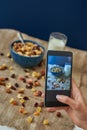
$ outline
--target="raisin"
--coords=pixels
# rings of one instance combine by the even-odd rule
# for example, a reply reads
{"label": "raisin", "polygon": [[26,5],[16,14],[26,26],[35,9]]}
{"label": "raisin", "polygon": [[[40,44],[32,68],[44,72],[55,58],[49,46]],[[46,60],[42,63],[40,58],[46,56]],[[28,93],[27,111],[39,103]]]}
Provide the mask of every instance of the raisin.
{"label": "raisin", "polygon": [[26,83],[26,79],[24,77],[23,82]]}
{"label": "raisin", "polygon": [[17,75],[13,74],[12,73],[11,78],[16,78],[16,76]]}
{"label": "raisin", "polygon": [[19,84],[17,83],[13,84],[16,86],[14,87],[19,87]]}
{"label": "raisin", "polygon": [[25,107],[25,103],[22,103],[22,106]]}
{"label": "raisin", "polygon": [[16,89],[14,86],[11,86],[12,91],[13,90],[17,90]]}
{"label": "raisin", "polygon": [[10,79],[7,77],[4,79],[7,81]]}
{"label": "raisin", "polygon": [[24,96],[23,98],[24,100],[28,100],[30,99],[26,96]]}
{"label": "raisin", "polygon": [[40,105],[36,102],[34,105],[34,107],[38,107]]}
{"label": "raisin", "polygon": [[28,84],[26,86],[27,89],[31,89],[32,87],[32,85]]}
{"label": "raisin", "polygon": [[1,56],[4,56],[4,53],[0,53]]}
{"label": "raisin", "polygon": [[62,117],[61,112],[57,112],[56,115],[57,117],[61,117],[61,115]]}

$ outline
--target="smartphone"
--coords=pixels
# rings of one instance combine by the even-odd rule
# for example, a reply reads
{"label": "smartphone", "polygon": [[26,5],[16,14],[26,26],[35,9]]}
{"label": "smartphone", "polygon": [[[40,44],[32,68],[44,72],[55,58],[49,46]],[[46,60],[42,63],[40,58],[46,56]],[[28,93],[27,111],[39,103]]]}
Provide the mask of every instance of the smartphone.
{"label": "smartphone", "polygon": [[60,102],[56,99],[56,95],[66,95],[70,97],[71,96],[72,80],[72,62],[73,56],[72,52],[64,51],[56,51],[48,50],[47,53],[46,69],[46,74],[45,89],[45,107],[55,107],[62,106],[66,106],[68,105]]}

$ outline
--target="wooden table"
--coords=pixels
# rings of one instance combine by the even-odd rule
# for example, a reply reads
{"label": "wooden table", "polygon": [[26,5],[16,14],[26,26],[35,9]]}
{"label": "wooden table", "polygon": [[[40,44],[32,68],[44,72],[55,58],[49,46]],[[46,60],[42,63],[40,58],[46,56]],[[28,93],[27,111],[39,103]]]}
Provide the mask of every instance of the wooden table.
{"label": "wooden table", "polygon": [[[17,31],[15,30],[5,29],[1,29],[0,32],[0,53],[4,53],[4,55],[2,56],[0,56],[0,65],[5,64],[8,66],[8,69],[3,71],[0,70],[0,77],[8,77],[9,79],[10,80],[5,82],[7,83],[11,83],[12,84],[17,82],[21,85],[16,90],[12,90],[12,93],[10,94],[6,93],[6,87],[2,85],[0,85],[0,124],[3,125],[7,125],[13,127],[14,127],[18,130],[59,130],[72,130],[73,126],[74,126],[67,115],[64,111],[61,111],[62,115],[62,117],[60,118],[56,116],[56,112],[52,113],[47,112],[45,108],[42,108],[42,111],[39,116],[33,116],[33,113],[36,111],[36,107],[35,109],[34,104],[35,102],[39,102],[39,103],[44,100],[42,97],[35,97],[30,89],[26,89],[25,86],[25,84],[18,80],[18,76],[25,76],[26,73],[23,68],[22,68],[9,58],[8,59],[7,54],[9,51],[10,42],[11,44],[13,41],[18,39],[17,36]],[[66,47],[65,50],[70,51],[72,51],[74,56],[73,63],[73,76],[81,90],[82,90],[85,98],[87,99],[87,52],[85,51],[74,49],[75,48]],[[13,98],[17,100],[18,89],[21,87],[25,88],[25,91],[23,95],[26,96],[26,94],[29,98],[29,101],[26,101],[26,105],[25,108],[28,112],[27,116],[20,113],[19,114],[20,103],[16,106],[11,105],[9,102],[10,99]],[[37,41],[47,48],[47,42],[30,36],[23,34],[24,39],[28,39]],[[37,67],[33,69],[29,69],[30,77],[31,78],[34,80],[35,80],[32,76],[33,71],[39,72],[40,71],[45,68],[45,66],[44,61],[42,67]],[[36,89],[41,91],[44,92],[44,81],[45,83],[44,77],[38,81],[41,83],[41,86],[36,88]],[[26,120],[28,116],[32,116],[34,117],[33,121],[31,124],[26,121]],[[43,121],[44,119],[48,119],[49,121],[49,125],[47,126],[43,125]],[[11,76],[14,72],[16,74],[16,78],[14,79],[11,78]],[[12,67],[13,69],[11,70],[10,68]],[[44,60],[45,62],[45,58],[44,56]]]}

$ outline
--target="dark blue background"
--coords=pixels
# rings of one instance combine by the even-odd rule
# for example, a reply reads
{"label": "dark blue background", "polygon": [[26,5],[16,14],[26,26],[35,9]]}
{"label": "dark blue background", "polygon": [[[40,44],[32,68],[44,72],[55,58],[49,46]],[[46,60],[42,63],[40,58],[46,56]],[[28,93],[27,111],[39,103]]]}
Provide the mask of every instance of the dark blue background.
{"label": "dark blue background", "polygon": [[65,33],[68,37],[68,46],[69,46],[81,49],[87,50],[87,0],[0,0],[0,28],[10,28],[17,29],[23,32],[33,36],[36,37],[46,40],[48,40],[49,36],[50,33],[55,31]]}

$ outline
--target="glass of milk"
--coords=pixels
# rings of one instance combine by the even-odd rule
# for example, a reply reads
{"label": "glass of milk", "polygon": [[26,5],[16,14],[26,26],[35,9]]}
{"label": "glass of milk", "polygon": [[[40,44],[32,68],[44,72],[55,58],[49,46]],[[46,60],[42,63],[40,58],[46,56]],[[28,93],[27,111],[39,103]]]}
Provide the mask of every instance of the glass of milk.
{"label": "glass of milk", "polygon": [[64,50],[67,40],[67,36],[65,34],[58,32],[54,32],[50,34],[48,46],[48,50]]}

